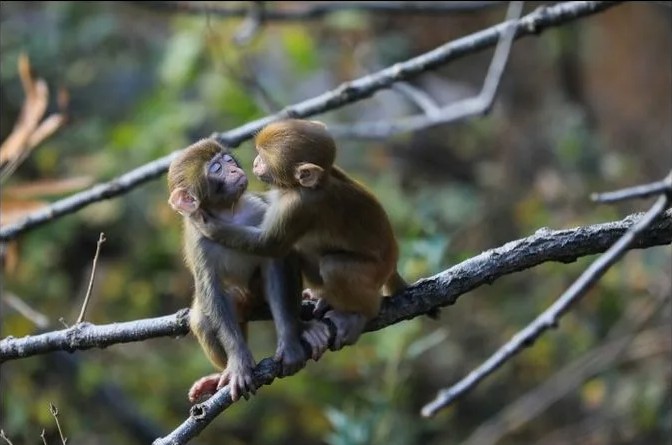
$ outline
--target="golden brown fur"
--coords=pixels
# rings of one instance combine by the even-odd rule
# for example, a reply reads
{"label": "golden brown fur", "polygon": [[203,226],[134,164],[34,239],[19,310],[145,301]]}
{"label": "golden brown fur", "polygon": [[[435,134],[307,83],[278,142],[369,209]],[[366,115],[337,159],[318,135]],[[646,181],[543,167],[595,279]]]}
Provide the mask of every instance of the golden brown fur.
{"label": "golden brown fur", "polygon": [[397,272],[398,246],[387,214],[373,194],[333,164],[336,148],[333,139],[323,124],[310,121],[291,119],[269,124],[255,138],[258,156],[254,163],[253,173],[273,186],[269,206],[260,229],[246,227],[226,228],[206,223],[199,226],[203,233],[227,246],[258,254],[282,255],[293,247],[300,253],[306,265],[304,273],[310,287],[307,292],[311,297],[324,300],[337,312],[358,314],[364,317],[355,323],[346,322],[343,329],[352,331],[344,340],[346,344],[356,339],[364,326],[363,322],[378,313],[382,296],[381,287],[391,294],[407,286]]}

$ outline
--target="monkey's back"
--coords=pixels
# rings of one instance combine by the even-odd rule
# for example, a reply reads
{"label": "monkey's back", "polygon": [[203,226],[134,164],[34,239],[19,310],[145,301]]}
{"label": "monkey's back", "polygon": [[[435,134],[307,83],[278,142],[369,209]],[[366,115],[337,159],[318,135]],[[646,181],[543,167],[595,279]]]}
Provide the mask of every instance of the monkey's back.
{"label": "monkey's back", "polygon": [[[347,252],[387,264],[395,265],[398,258],[398,247],[388,215],[375,196],[362,185],[352,179],[335,166],[328,185],[323,190],[303,191],[310,208],[313,228],[298,241],[296,247],[301,251],[310,255],[319,255],[325,252]],[[386,268],[393,269],[393,265]]]}

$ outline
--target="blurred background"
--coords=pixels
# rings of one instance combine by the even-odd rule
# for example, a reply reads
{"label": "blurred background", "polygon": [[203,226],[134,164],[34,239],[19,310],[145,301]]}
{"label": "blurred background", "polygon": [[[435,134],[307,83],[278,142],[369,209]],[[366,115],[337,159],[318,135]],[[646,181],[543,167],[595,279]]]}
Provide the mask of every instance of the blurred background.
{"label": "blurred background", "polygon": [[[628,253],[560,324],[449,409],[428,420],[418,413],[440,388],[455,383],[554,301],[595,258],[584,258],[570,264],[550,263],[503,278],[462,297],[436,320],[417,318],[364,336],[356,346],[328,354],[293,377],[277,381],[220,415],[193,443],[276,444],[473,444],[668,444],[672,435],[670,304],[672,250],[667,246]],[[2,225],[8,224],[49,202],[117,176],[202,138],[240,125],[503,20],[508,3],[499,2],[467,12],[419,14],[344,9],[308,20],[267,21],[252,36],[245,36],[245,19],[162,7],[157,2],[1,2],[0,15],[0,141],[9,136],[25,100],[18,66],[29,59],[35,79],[44,78],[50,94],[45,116],[67,116],[2,183]],[[672,10],[667,2],[629,3],[515,42],[493,111],[486,117],[374,141],[339,137],[337,163],[371,188],[388,210],[401,246],[400,272],[411,282],[439,272],[482,251],[531,234],[540,227],[560,229],[620,219],[650,206],[649,200],[604,206],[590,202],[590,194],[662,179],[672,166]],[[2,269],[1,335],[18,337],[75,323],[86,290],[99,233],[106,233],[86,320],[104,324],[170,314],[190,304],[192,280],[182,261],[179,217],[169,208],[164,176],[121,197],[98,203],[29,232],[7,246]],[[175,428],[188,416],[187,390],[195,379],[213,371],[194,337],[164,338],[66,354],[56,353],[7,362],[0,369],[0,425],[14,444],[37,443],[44,428],[48,444],[60,443],[48,403],[58,406],[61,425],[71,444],[145,444]],[[479,93],[493,53],[488,49],[412,79],[409,83],[444,105]],[[331,125],[395,119],[419,112],[413,101],[399,91],[387,90],[358,103],[315,117]],[[252,323],[249,342],[257,360],[273,354],[276,342],[271,322]],[[249,172],[254,151],[247,141],[235,153]],[[271,8],[299,10],[320,2],[268,2]],[[247,2],[195,2],[230,8],[247,8]],[[39,313],[27,317],[15,309],[21,302]],[[252,190],[264,187],[250,175]],[[525,13],[541,4],[526,2]]]}

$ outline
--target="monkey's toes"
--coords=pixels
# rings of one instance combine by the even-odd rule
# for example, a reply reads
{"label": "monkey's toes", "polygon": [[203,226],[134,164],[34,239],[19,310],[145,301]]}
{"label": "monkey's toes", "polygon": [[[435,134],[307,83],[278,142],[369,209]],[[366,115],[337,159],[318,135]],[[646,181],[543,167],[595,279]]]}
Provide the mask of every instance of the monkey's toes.
{"label": "monkey's toes", "polygon": [[190,389],[188,393],[188,398],[191,403],[194,403],[202,399],[212,396],[217,390],[218,382],[220,378],[220,374],[219,373],[213,374],[203,377],[195,382]]}

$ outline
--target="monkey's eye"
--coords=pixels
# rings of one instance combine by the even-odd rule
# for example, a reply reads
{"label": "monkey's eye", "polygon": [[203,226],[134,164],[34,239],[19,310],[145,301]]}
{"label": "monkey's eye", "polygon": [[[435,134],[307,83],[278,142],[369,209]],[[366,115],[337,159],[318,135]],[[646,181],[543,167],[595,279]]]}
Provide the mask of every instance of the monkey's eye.
{"label": "monkey's eye", "polygon": [[209,172],[215,174],[221,171],[222,167],[221,163],[217,162],[213,162],[210,166],[209,168]]}
{"label": "monkey's eye", "polygon": [[226,153],[223,157],[224,161],[228,163],[234,163],[235,161],[233,157],[227,154]]}

